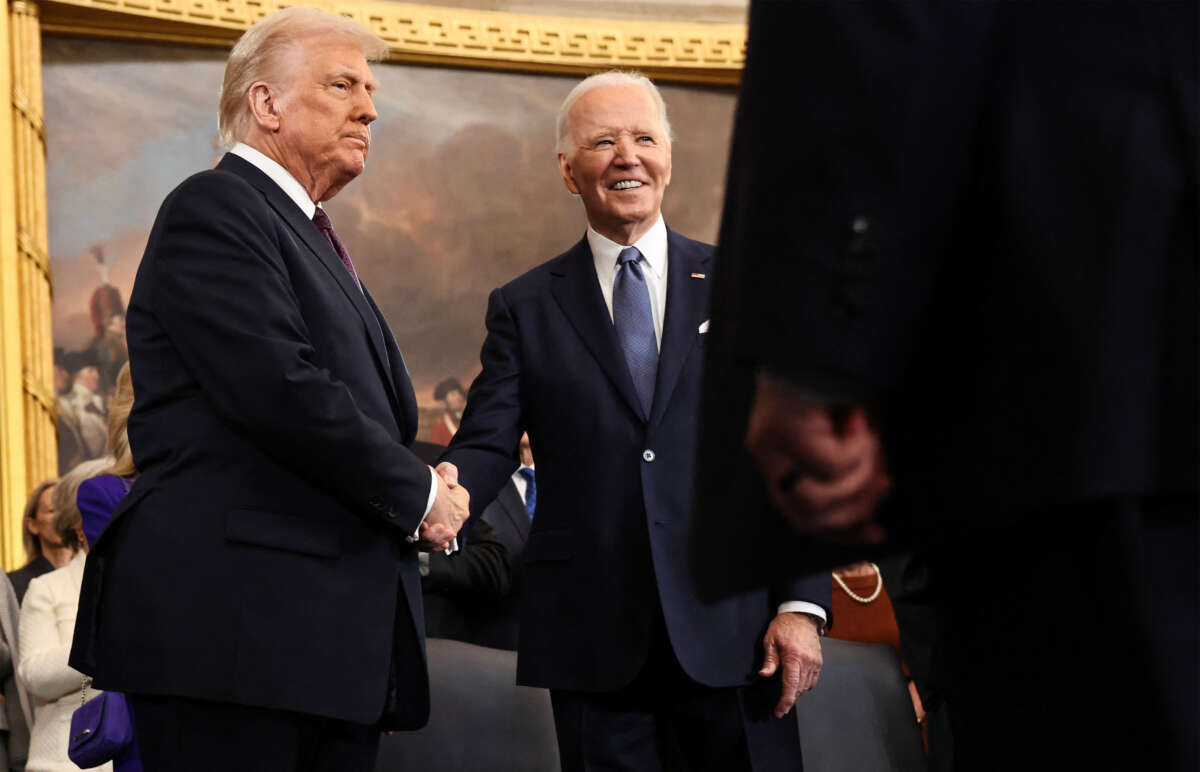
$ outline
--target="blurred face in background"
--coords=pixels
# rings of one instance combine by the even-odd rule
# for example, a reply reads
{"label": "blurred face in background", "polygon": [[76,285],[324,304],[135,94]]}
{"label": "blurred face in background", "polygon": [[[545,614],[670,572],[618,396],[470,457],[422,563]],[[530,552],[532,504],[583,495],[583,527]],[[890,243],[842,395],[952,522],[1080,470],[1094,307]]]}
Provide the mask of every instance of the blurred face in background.
{"label": "blurred face in background", "polygon": [[466,397],[459,389],[454,389],[445,394],[444,403],[447,409],[455,415],[461,417],[466,405]]}
{"label": "blurred face in background", "polygon": [[51,498],[55,487],[51,486],[44,491],[39,498],[36,514],[25,523],[30,533],[38,537],[44,545],[53,546],[62,546],[62,541],[57,534],[54,528],[55,512]]}
{"label": "blurred face in background", "polygon": [[76,377],[76,382],[81,384],[91,391],[96,392],[99,387],[99,373],[97,368],[93,366],[86,366],[81,368]]}

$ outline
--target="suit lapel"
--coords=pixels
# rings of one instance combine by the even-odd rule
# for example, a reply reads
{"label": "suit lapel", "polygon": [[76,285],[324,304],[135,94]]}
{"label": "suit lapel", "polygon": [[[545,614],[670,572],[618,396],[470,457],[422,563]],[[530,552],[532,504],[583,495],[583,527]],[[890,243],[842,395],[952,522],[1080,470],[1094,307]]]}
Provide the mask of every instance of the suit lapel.
{"label": "suit lapel", "polygon": [[385,337],[385,343],[390,371],[394,409],[404,432],[404,444],[410,444],[415,437],[418,426],[418,407],[407,366],[382,313],[364,284],[363,293],[374,315],[381,332]]}
{"label": "suit lapel", "polygon": [[585,237],[569,251],[560,262],[551,269],[552,276],[551,291],[560,307],[599,365],[637,416],[642,419],[642,409],[617,338],[613,324],[600,290],[591,252]]}
{"label": "suit lapel", "polygon": [[516,487],[511,480],[502,488],[498,498],[509,519],[523,543],[528,537],[530,528],[530,518]]}
{"label": "suit lapel", "polygon": [[252,164],[235,155],[226,154],[217,168],[233,172],[245,179],[263,194],[268,202],[299,238],[318,259],[341,289],[360,316],[376,357],[378,369],[384,376],[394,399],[397,394],[396,385],[387,363],[386,345],[380,323],[371,309],[363,292],[358,289],[349,273],[327,238],[316,227],[278,185]]}
{"label": "suit lapel", "polygon": [[706,278],[693,278],[692,273],[707,274],[708,256],[697,256],[674,231],[668,229],[668,278],[667,297],[654,400],[650,421],[652,427],[659,422],[667,407],[681,371],[690,354],[697,344],[698,328],[702,321],[701,316],[706,308],[707,282]]}

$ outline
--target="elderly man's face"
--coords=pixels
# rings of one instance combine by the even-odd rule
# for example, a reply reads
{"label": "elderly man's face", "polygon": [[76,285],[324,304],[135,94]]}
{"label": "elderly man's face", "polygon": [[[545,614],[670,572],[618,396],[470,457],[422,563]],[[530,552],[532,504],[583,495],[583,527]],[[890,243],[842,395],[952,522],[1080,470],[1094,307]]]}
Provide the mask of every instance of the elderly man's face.
{"label": "elderly man's face", "polygon": [[280,162],[299,179],[312,180],[311,190],[324,191],[319,200],[327,200],[363,171],[370,144],[369,124],[378,117],[371,98],[378,86],[359,47],[354,44],[336,40],[325,42],[309,38],[292,55],[294,78],[281,97],[278,141],[284,158]]}
{"label": "elderly man's face", "polygon": [[628,244],[640,237],[657,220],[665,190],[671,179],[671,147],[663,129],[657,107],[650,94],[640,85],[600,86],[586,93],[571,107],[569,115],[570,147],[557,158],[567,188],[582,197],[590,224],[603,235],[620,243]]}

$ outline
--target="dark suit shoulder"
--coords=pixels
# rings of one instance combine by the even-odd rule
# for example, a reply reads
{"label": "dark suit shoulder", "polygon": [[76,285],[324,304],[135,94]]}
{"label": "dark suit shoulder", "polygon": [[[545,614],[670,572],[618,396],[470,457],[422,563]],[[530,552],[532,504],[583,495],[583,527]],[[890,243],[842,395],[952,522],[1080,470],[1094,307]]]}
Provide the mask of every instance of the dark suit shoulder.
{"label": "dark suit shoulder", "polygon": [[716,250],[714,245],[692,239],[668,228],[668,248],[674,250],[678,250],[680,254],[698,259],[710,259]]}
{"label": "dark suit shoulder", "polygon": [[224,168],[213,168],[193,174],[178,185],[165,199],[162,207],[165,212],[179,201],[203,200],[214,208],[227,209],[244,206],[248,201],[263,201],[263,195],[244,176]]}
{"label": "dark suit shoulder", "polygon": [[585,237],[569,249],[555,257],[532,268],[500,287],[499,291],[510,305],[534,295],[542,294],[548,287],[552,276],[562,275],[586,258],[590,261],[590,252]]}

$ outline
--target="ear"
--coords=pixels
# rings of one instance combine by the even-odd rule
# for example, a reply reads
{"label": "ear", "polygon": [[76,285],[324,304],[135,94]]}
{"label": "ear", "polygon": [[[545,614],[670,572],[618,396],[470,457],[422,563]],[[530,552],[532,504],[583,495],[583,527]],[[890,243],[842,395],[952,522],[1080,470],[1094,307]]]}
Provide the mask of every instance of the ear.
{"label": "ear", "polygon": [[564,183],[569,192],[575,195],[581,195],[580,187],[574,182],[570,161],[564,153],[558,153],[557,158]]}
{"label": "ear", "polygon": [[671,181],[671,173],[672,169],[671,158],[671,146],[668,142],[666,149],[666,167],[665,172],[664,187],[669,186]]}
{"label": "ear", "polygon": [[257,81],[250,88],[247,94],[247,99],[250,113],[256,125],[265,132],[270,133],[278,132],[280,126],[279,95],[267,82]]}

